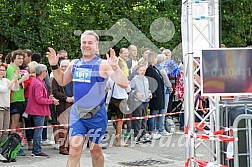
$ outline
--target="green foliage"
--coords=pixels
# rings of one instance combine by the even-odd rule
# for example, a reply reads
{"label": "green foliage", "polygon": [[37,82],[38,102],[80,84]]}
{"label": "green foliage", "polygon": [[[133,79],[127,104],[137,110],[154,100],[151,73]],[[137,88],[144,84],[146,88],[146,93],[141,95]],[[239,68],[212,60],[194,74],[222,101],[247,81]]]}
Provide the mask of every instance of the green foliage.
{"label": "green foliage", "polygon": [[[82,32],[86,30],[108,30],[119,20],[125,18],[129,20],[159,48],[162,47],[173,49],[181,43],[180,19],[181,7],[181,1],[169,0],[92,0],[28,0],[24,1],[10,0],[1,0],[0,5],[1,10],[0,15],[0,53],[6,54],[11,51],[17,49],[30,49],[39,52],[43,55],[48,51],[48,47],[53,47],[57,51],[61,49],[68,51],[70,58],[76,58],[82,56],[79,48],[80,44],[80,36],[75,34],[75,30],[79,30]],[[251,40],[251,23],[252,19],[251,8],[252,8],[250,0],[242,0],[238,1],[230,0],[221,1],[222,11],[222,41],[228,46],[237,46],[235,47],[245,46],[248,41]],[[175,32],[173,38],[169,41],[164,43],[155,41],[150,34],[150,26],[154,20],[161,17],[168,18],[175,25]],[[130,43],[126,39],[122,39],[115,47],[117,52],[122,47],[128,47]],[[112,39],[110,37],[101,37],[102,40]]]}
{"label": "green foliage", "polygon": [[226,44],[226,46],[231,47],[243,47],[247,46],[247,44],[252,42],[252,12],[251,14],[252,8],[252,4],[251,0],[241,0],[237,1],[231,0],[223,0],[221,1],[221,5],[222,11],[221,9],[222,21],[222,43]]}
{"label": "green foliage", "polygon": [[[145,0],[138,1],[120,0],[122,1],[114,0],[103,1],[99,0],[41,0],[29,0],[25,1],[3,0],[0,4],[1,10],[2,8],[0,19],[0,44],[1,42],[0,52],[7,53],[12,50],[19,49],[31,49],[44,55],[48,47],[52,47],[56,50],[64,49],[68,51],[70,58],[79,57],[80,55],[79,43],[80,37],[74,34],[74,30],[81,30],[82,32],[89,29],[92,30],[108,30],[119,20],[125,18],[129,20],[159,47],[163,46],[169,48],[175,47],[179,43],[181,42],[180,35],[180,21],[179,17],[180,5],[173,5],[170,1],[159,3],[157,1]],[[176,32],[173,39],[171,41],[164,43],[158,43],[152,39],[149,30],[151,24],[155,19],[161,17],[166,17],[174,22],[176,28]],[[130,43],[127,40],[123,39],[114,47],[117,51],[122,47],[128,47]]]}

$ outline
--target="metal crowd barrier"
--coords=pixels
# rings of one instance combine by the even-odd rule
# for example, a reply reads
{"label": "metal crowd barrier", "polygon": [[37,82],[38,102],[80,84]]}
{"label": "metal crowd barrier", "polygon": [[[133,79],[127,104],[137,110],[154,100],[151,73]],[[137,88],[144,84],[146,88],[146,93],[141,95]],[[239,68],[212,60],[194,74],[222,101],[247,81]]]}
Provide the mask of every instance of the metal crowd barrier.
{"label": "metal crowd barrier", "polygon": [[[252,119],[252,103],[251,99],[246,99],[248,100],[233,102],[235,101],[220,101],[219,106],[222,109],[219,111],[222,111],[220,119],[221,127],[229,127],[233,129],[233,137],[239,140],[235,141],[234,140],[233,147],[234,159],[232,160],[226,160],[224,154],[225,151],[227,151],[226,148],[227,147],[226,143],[222,143],[220,148],[222,156],[221,161],[227,165],[231,167],[243,167],[252,167],[252,133],[251,129]],[[245,111],[240,115],[239,115],[234,119],[232,124],[232,122],[229,113],[233,107],[242,107],[243,109],[239,111]],[[241,126],[243,127],[239,127],[239,124],[243,125]],[[239,148],[239,143],[240,145],[240,151]],[[242,143],[242,147],[241,149],[241,145]],[[229,135],[231,135],[230,132]]]}
{"label": "metal crowd barrier", "polygon": [[[234,165],[235,167],[239,167],[239,158],[243,156],[246,156],[246,161],[247,167],[251,167],[252,165],[252,138],[251,127],[252,115],[250,114],[241,114],[243,115],[239,115],[234,121],[233,126],[234,130],[235,128],[234,133],[234,137],[237,138],[238,138],[238,141],[235,141],[234,144]],[[239,152],[239,138],[238,133],[240,131],[245,131],[246,136],[245,134],[246,146],[246,151],[245,153],[241,153]],[[245,120],[245,128],[239,128],[238,126],[240,122],[240,121]],[[245,113],[250,112],[252,112],[252,110],[246,108],[245,111],[246,109]]]}

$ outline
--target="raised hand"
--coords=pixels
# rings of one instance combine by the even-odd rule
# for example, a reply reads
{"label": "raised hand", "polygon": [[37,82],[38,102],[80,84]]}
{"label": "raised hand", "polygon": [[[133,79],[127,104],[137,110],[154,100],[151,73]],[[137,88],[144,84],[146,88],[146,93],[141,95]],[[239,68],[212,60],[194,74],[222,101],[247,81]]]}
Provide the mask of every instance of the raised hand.
{"label": "raised hand", "polygon": [[56,55],[56,53],[54,49],[50,47],[49,48],[49,52],[46,52],[46,57],[48,58],[49,64],[53,66],[53,65],[57,65],[58,64],[59,56],[60,55]]}
{"label": "raised hand", "polygon": [[19,73],[19,70],[16,70],[13,74],[12,80],[13,79],[15,81],[17,81]]}
{"label": "raised hand", "polygon": [[116,56],[114,49],[111,48],[110,51],[110,56],[107,54],[106,53],[107,61],[113,69],[114,70],[118,68],[118,58]]}
{"label": "raised hand", "polygon": [[21,79],[22,83],[23,82],[29,79],[29,74],[24,74]]}

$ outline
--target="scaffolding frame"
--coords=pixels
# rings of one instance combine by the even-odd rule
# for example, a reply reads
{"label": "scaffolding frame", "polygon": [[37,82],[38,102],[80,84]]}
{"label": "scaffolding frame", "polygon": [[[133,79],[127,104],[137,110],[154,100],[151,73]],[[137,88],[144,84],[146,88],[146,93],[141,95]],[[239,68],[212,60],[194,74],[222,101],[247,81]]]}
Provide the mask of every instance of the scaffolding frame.
{"label": "scaffolding frame", "polygon": [[[195,127],[194,123],[195,119],[194,100],[196,94],[199,93],[200,89],[197,92],[194,92],[194,86],[195,84],[200,88],[200,83],[197,83],[194,79],[194,75],[200,68],[199,66],[195,71],[193,68],[193,64],[197,62],[195,62],[194,57],[201,57],[200,53],[201,49],[214,48],[219,48],[219,0],[182,0],[182,14],[181,18],[182,36],[183,60],[184,68],[184,97],[185,127],[188,131],[186,138],[186,160],[193,158],[197,159],[197,148],[201,145],[207,148],[207,149],[211,155],[210,161],[215,163],[220,164],[221,160],[220,151],[220,141],[210,141],[210,147],[202,140],[195,146],[195,140],[198,140],[193,137]],[[213,132],[220,129],[220,118],[218,104],[220,100],[220,97],[217,96],[213,97],[209,97],[210,106],[209,113],[199,124],[203,123],[205,119],[210,118],[209,127],[211,132]],[[193,163],[188,164],[190,167],[195,166]]]}

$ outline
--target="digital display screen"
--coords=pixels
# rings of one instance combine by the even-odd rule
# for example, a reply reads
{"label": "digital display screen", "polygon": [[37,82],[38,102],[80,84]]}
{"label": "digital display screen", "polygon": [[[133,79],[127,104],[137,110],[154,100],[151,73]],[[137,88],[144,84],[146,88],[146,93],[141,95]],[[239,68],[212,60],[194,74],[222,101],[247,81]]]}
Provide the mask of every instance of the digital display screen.
{"label": "digital display screen", "polygon": [[216,48],[210,49],[202,50],[201,67],[201,90],[203,95],[210,96],[214,96],[237,95],[252,95],[252,48]]}

